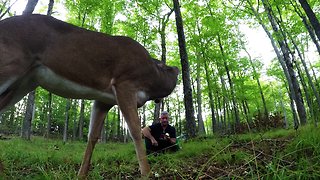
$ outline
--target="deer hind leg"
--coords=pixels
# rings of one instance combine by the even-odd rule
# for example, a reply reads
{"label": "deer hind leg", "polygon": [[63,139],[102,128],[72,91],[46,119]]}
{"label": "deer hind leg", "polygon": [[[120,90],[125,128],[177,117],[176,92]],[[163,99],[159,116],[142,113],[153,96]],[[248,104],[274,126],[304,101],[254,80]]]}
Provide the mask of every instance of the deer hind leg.
{"label": "deer hind leg", "polygon": [[92,109],[90,120],[90,125],[89,130],[87,147],[84,156],[78,175],[81,178],[85,178],[87,175],[89,170],[90,162],[95,145],[97,142],[100,136],[101,131],[103,124],[104,118],[105,120],[106,115],[113,105],[109,105],[98,101],[94,101],[94,103]]}
{"label": "deer hind leg", "polygon": [[125,85],[123,83],[121,87],[121,85],[113,86],[113,90],[115,95],[116,93],[117,102],[124,117],[127,123],[132,138],[134,142],[136,152],[139,164],[140,170],[142,176],[146,176],[148,175],[150,171],[150,167],[147,161],[147,158],[145,149],[142,141],[141,132],[141,124],[140,120],[138,116],[137,107],[137,96],[136,96],[134,88],[130,88],[130,85]]}

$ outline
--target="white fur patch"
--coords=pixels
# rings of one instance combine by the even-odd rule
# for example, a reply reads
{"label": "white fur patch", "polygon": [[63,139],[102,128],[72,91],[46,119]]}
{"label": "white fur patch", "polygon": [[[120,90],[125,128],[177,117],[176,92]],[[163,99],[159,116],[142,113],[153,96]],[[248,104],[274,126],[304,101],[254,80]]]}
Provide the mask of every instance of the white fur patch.
{"label": "white fur patch", "polygon": [[39,83],[40,86],[56,94],[64,97],[80,99],[91,99],[98,100],[105,103],[112,104],[116,104],[115,96],[111,93],[100,91],[77,83],[69,80],[55,73],[47,67],[43,66],[40,67],[36,69],[36,78]]}
{"label": "white fur patch", "polygon": [[137,102],[139,107],[143,105],[149,98],[149,96],[143,91],[138,91],[136,95],[137,97]]}

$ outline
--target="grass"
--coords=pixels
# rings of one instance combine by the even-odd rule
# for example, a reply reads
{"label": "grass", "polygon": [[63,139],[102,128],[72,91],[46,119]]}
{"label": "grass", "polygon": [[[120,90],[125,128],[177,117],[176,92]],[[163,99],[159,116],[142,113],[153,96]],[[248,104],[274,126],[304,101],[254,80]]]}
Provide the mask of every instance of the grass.
{"label": "grass", "polygon": [[[152,179],[230,179],[320,179],[320,133],[319,129],[312,126],[306,126],[297,131],[291,130],[275,130],[264,133],[255,133],[225,137],[219,137],[215,136],[198,138],[190,141],[181,143],[182,149],[175,153],[170,153],[157,156],[148,156],[149,163],[151,164],[152,172],[148,177]],[[72,142],[64,144],[59,140],[47,140],[39,137],[35,137],[29,142],[14,137],[8,140],[0,140],[0,179],[77,179],[76,175],[80,165],[86,144],[81,142]],[[97,144],[93,157],[91,169],[88,179],[135,179],[139,178],[139,171],[133,144],[113,143]]]}

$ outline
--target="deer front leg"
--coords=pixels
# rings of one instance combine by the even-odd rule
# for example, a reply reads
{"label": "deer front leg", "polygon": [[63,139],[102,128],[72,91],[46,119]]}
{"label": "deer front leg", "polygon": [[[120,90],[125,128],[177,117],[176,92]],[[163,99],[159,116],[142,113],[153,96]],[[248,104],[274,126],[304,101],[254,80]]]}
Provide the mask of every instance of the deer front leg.
{"label": "deer front leg", "polygon": [[78,175],[81,178],[85,178],[87,175],[89,170],[90,162],[95,145],[98,140],[99,139],[104,120],[108,111],[110,110],[112,106],[103,103],[98,101],[94,101],[94,103],[92,109],[90,120],[90,124],[88,136],[88,141],[86,150],[84,156]]}
{"label": "deer front leg", "polygon": [[117,102],[124,117],[126,121],[132,138],[135,146],[136,154],[138,159],[140,170],[142,176],[146,176],[148,175],[150,171],[150,167],[147,161],[146,153],[145,149],[143,145],[141,134],[141,125],[137,110],[137,98],[134,90],[130,88],[130,85],[125,85],[121,86],[113,87],[114,94],[116,94],[117,98]]}

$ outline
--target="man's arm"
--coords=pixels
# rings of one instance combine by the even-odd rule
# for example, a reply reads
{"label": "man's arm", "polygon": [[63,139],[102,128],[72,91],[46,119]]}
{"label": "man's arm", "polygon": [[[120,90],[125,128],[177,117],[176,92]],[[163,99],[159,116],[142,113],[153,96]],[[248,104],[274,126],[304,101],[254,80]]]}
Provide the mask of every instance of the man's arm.
{"label": "man's arm", "polygon": [[170,137],[167,135],[165,135],[166,140],[170,141],[171,144],[175,144],[176,142],[176,138],[174,137]]}
{"label": "man's arm", "polygon": [[158,146],[158,143],[152,135],[151,133],[151,129],[147,126],[143,128],[142,131],[141,131],[144,136],[145,137],[151,140],[152,144],[152,145],[157,146]]}
{"label": "man's arm", "polygon": [[170,144],[175,144],[176,142],[176,138],[169,138],[169,141],[172,143]]}

